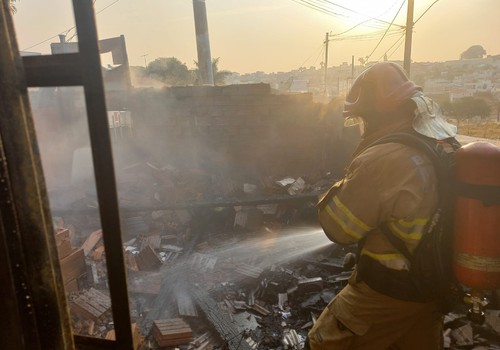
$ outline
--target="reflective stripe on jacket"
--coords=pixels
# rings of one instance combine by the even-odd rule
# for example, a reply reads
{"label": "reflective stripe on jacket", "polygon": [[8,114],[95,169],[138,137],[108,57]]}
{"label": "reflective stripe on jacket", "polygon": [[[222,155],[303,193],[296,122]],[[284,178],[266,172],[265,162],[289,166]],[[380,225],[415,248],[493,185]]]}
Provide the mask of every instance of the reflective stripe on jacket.
{"label": "reflective stripe on jacket", "polygon": [[409,262],[388,240],[377,228],[383,223],[387,223],[391,233],[404,242],[410,252],[416,248],[423,234],[427,222],[437,207],[436,178],[433,167],[429,159],[417,150],[399,143],[387,143],[370,147],[355,158],[348,168],[345,178],[334,186],[318,206],[319,220],[326,234],[331,240],[341,244],[353,244],[365,238],[361,255],[389,269],[396,270],[409,270]]}

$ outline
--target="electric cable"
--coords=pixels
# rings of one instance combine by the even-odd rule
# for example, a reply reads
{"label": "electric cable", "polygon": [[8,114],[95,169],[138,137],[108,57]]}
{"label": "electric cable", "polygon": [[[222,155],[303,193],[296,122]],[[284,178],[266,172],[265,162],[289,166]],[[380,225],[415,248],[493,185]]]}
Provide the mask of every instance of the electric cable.
{"label": "electric cable", "polygon": [[[379,16],[371,17],[368,15],[358,12],[349,8],[335,3],[331,1],[325,0],[291,0],[294,2],[307,7],[321,12],[329,15],[345,17],[350,18],[351,16],[341,13],[335,12],[330,9],[331,6],[335,6],[348,11],[357,15],[358,16],[367,17],[370,19],[365,22],[375,21],[380,22],[380,24],[386,25],[390,23],[377,17]],[[396,24],[392,24],[402,27],[404,26]],[[391,8],[394,6],[392,4]]]}
{"label": "electric cable", "polygon": [[298,4],[309,8],[320,12],[329,15],[336,16],[340,16],[340,14],[336,13],[333,12],[326,9],[324,9],[316,5],[312,4],[311,3],[305,0],[291,0],[294,2]]}
{"label": "electric cable", "polygon": [[[385,31],[381,32],[375,32],[364,34],[354,35],[342,37],[336,37],[333,39],[331,39],[331,41],[335,41],[356,40],[372,40],[379,39],[381,35],[382,35],[386,32]],[[398,35],[405,31],[400,29],[399,29],[387,32],[386,37],[392,37]]]}
{"label": "electric cable", "polygon": [[[341,5],[340,5],[328,0],[316,0],[324,3],[328,3],[329,4],[343,9],[353,13],[357,15],[370,18],[370,16],[356,11],[354,10]],[[371,18],[373,19],[380,22],[384,24],[389,24],[389,22],[388,22],[375,17],[377,17],[379,16],[374,17],[376,18]],[[393,4],[391,7],[394,6]]]}
{"label": "electric cable", "polygon": [[[389,58],[397,51],[402,44],[403,43],[402,39],[404,38],[404,33],[394,44],[389,47],[386,51],[377,61],[381,61],[380,60],[385,54]],[[415,25],[431,8],[440,0],[435,0],[414,22],[413,25]],[[389,51],[397,44],[398,44],[390,54],[389,55]]]}
{"label": "electric cable", "polygon": [[369,56],[368,54],[366,61],[368,61],[385,37],[390,28],[391,28],[392,24],[395,20],[399,14],[402,8],[406,1],[407,0],[404,0],[401,5],[399,9],[393,19],[391,23],[387,28],[386,32],[384,34],[375,47],[370,54]]}
{"label": "electric cable", "polygon": [[401,44],[401,40],[405,37],[405,33],[403,31],[403,34],[387,49],[382,56],[381,55],[377,61],[378,62],[385,56],[383,55],[387,55],[387,57],[390,57],[390,55],[388,55],[388,53],[396,44],[400,43],[396,49],[397,50]]}
{"label": "electric cable", "polygon": [[[386,50],[387,57],[390,58],[401,46],[404,41],[402,40],[404,36],[403,34],[390,48]],[[418,18],[413,24],[416,24],[439,0],[435,0]],[[388,52],[398,43],[399,41],[399,43],[389,55]]]}
{"label": "electric cable", "polygon": [[[63,34],[68,35],[69,31],[77,27],[75,26],[73,26],[49,38],[22,50],[22,51],[26,51],[32,48],[40,45],[54,38],[58,37],[58,35]],[[96,12],[96,15],[100,14],[102,12],[115,4],[122,0],[115,0],[115,1],[106,6],[100,10]],[[94,1],[94,5],[95,3],[97,1]],[[74,36],[71,38],[72,39]]]}
{"label": "electric cable", "polygon": [[388,55],[388,58],[392,57],[392,56],[399,48],[403,43],[405,41],[401,40],[404,36],[401,39],[400,37],[400,41],[396,48],[393,51],[393,52]]}
{"label": "electric cable", "polygon": [[316,58],[314,64],[315,64],[318,58],[324,51],[324,46],[322,43],[314,52],[314,53],[309,56],[299,67],[303,67],[306,62],[310,60],[310,59],[318,50],[319,48],[319,53]]}
{"label": "electric cable", "polygon": [[435,0],[423,13],[419,16],[417,20],[415,20],[413,24],[416,24],[430,9],[440,0]]}
{"label": "electric cable", "polygon": [[[384,12],[380,14],[377,16],[372,17],[359,23],[348,29],[340,33],[334,34],[332,35],[336,36],[345,34],[353,30],[359,26],[372,20],[377,19],[381,16],[387,13],[398,1],[397,1],[388,9]],[[404,28],[404,26],[401,26],[399,27]]]}

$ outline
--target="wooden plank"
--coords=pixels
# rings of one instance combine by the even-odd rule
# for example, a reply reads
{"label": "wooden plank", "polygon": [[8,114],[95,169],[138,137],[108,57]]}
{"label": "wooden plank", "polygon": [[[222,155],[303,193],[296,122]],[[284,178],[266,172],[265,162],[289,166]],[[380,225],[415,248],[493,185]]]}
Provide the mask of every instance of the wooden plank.
{"label": "wooden plank", "polygon": [[57,249],[58,253],[59,259],[62,259],[66,257],[71,254],[72,250],[72,248],[70,240],[69,230],[67,229],[58,229],[58,230],[55,236]]}
{"label": "wooden plank", "polygon": [[153,322],[153,336],[157,342],[159,346],[166,346],[183,344],[188,343],[193,340],[193,334],[191,329],[189,325],[181,319],[168,319],[164,320],[157,320]]}
{"label": "wooden plank", "polygon": [[135,260],[139,270],[153,270],[158,268],[162,265],[162,261],[156,253],[150,246],[146,246],[144,249],[139,252],[139,254],[135,255]]}
{"label": "wooden plank", "polygon": [[75,293],[79,291],[78,282],[76,278],[65,283],[65,288],[66,294]]}
{"label": "wooden plank", "polygon": [[[139,346],[141,339],[140,333],[136,323],[134,323],[130,326],[132,327],[133,345],[133,349],[136,350],[140,347]],[[110,340],[116,340],[115,330],[113,329],[109,331],[108,331],[106,335],[105,339]]]}
{"label": "wooden plank", "polygon": [[70,303],[70,309],[76,314],[80,317],[84,319],[90,319],[94,321],[99,319],[107,312],[111,309],[111,301],[109,297],[101,292],[93,288],[89,290],[84,292],[72,301]]}
{"label": "wooden plank", "polygon": [[174,335],[187,333],[189,336],[189,333],[192,333],[192,330],[188,327],[190,326],[182,326],[178,328],[164,329],[155,328],[158,330],[158,334],[162,337]]}
{"label": "wooden plank", "polygon": [[104,246],[102,245],[94,249],[94,251],[92,255],[92,258],[95,260],[101,260],[103,258],[104,254]]}
{"label": "wooden plank", "polygon": [[184,320],[180,318],[174,318],[172,319],[167,319],[155,320],[154,323],[156,325],[175,324],[186,324]]}
{"label": "wooden plank", "polygon": [[86,272],[86,267],[84,254],[82,249],[75,248],[71,254],[64,258],[60,260],[61,271],[63,276],[63,281],[67,282],[80,276]]}
{"label": "wooden plank", "polygon": [[74,293],[78,293],[82,287],[85,283],[86,274],[85,273],[72,280],[65,282],[65,288],[66,294]]}
{"label": "wooden plank", "polygon": [[88,256],[90,252],[91,252],[102,237],[102,230],[99,230],[92,232],[87,238],[81,247],[83,249],[85,257],[86,256]]}

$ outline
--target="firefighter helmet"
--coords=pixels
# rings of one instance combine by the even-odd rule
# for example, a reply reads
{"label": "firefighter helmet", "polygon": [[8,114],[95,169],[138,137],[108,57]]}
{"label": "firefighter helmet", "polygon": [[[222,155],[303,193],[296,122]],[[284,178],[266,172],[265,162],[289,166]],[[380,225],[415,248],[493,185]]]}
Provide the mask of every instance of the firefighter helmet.
{"label": "firefighter helmet", "polygon": [[345,117],[365,117],[371,114],[377,114],[391,112],[397,109],[404,101],[408,99],[417,91],[422,91],[422,88],[410,80],[404,71],[399,65],[389,62],[382,62],[374,65],[363,71],[355,80],[345,100],[343,113]]}

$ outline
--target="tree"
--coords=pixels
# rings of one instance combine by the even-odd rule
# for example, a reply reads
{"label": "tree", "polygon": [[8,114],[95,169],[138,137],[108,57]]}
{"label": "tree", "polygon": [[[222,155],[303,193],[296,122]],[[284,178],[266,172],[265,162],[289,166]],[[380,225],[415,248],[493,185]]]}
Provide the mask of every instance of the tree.
{"label": "tree", "polygon": [[470,47],[465,51],[461,53],[460,58],[461,60],[466,59],[470,59],[483,58],[483,56],[487,54],[486,53],[485,49],[480,45],[474,45]]}
{"label": "tree", "polygon": [[451,106],[451,110],[457,119],[457,123],[459,124],[460,120],[466,120],[473,117],[478,116],[482,119],[489,116],[491,112],[491,109],[487,102],[484,99],[472,97],[463,97],[465,98],[458,99],[452,102]]}
{"label": "tree", "polygon": [[187,66],[175,57],[171,57],[167,58],[162,57],[155,60],[149,63],[146,69],[146,74],[151,77],[155,78],[165,83],[173,86],[186,85],[193,83],[192,75]]}
{"label": "tree", "polygon": [[[219,71],[219,67],[220,57],[219,57],[212,59],[212,68],[214,80],[214,85],[222,85],[225,83],[225,79],[228,75],[232,74],[230,71],[224,70]],[[194,71],[195,77],[195,82],[196,84],[200,84],[201,80],[200,76],[199,63],[196,61],[194,61],[196,68]]]}
{"label": "tree", "polygon": [[487,118],[490,116],[491,112],[491,108],[487,101],[481,98],[476,98],[474,102],[472,107],[475,111],[475,115],[481,117],[481,119]]}

